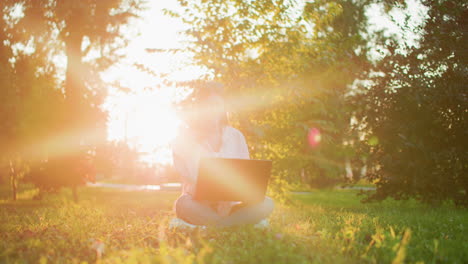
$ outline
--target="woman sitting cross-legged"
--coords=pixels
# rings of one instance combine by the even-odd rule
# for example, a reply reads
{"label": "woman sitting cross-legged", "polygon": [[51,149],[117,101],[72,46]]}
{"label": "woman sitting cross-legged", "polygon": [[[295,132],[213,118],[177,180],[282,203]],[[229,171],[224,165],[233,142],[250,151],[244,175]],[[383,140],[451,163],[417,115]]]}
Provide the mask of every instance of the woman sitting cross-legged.
{"label": "woman sitting cross-legged", "polygon": [[[243,134],[238,130],[228,125],[224,102],[220,92],[221,84],[210,82],[197,91],[194,109],[190,114],[196,116],[188,127],[184,128],[179,134],[173,145],[173,160],[175,168],[181,176],[183,184],[183,194],[175,201],[175,209],[177,217],[188,223],[193,225],[226,227],[247,224],[255,224],[267,218],[273,210],[274,206],[273,200],[266,196],[263,201],[253,204],[244,204],[240,202],[230,201],[210,202],[198,201],[193,198],[198,175],[198,171],[200,159],[205,157],[249,159],[249,151]],[[222,177],[225,175],[216,175]],[[230,179],[222,179],[228,181]]]}

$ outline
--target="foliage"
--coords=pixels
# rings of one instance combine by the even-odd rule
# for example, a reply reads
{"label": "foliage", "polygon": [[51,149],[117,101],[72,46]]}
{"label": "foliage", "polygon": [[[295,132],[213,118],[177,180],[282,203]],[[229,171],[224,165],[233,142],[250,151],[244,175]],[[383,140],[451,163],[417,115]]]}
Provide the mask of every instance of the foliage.
{"label": "foliage", "polygon": [[[178,1],[185,11],[180,14],[169,12],[172,16],[179,17],[191,27],[185,33],[190,39],[189,51],[194,54],[195,63],[208,69],[213,78],[225,84],[232,123],[245,133],[254,158],[270,159],[275,161],[275,176],[290,181],[299,181],[301,172],[306,173],[308,183],[319,182],[324,178],[343,178],[345,158],[353,154],[345,143],[349,137],[350,114],[353,106],[348,103],[347,95],[354,80],[364,73],[368,67],[366,40],[361,36],[366,24],[365,9],[370,1],[317,1],[301,4],[291,1]],[[320,145],[313,149],[307,142],[307,134],[311,128],[319,129],[322,135]]]}
{"label": "foliage", "polygon": [[[0,99],[5,103],[0,106],[0,142],[2,146],[0,165],[8,164],[12,182],[16,183],[28,167],[42,167],[49,159],[51,167],[55,167],[57,161],[63,161],[72,156],[79,160],[84,159],[87,152],[94,151],[97,146],[105,141],[106,114],[100,109],[106,91],[105,86],[100,79],[99,73],[108,67],[119,58],[116,51],[127,43],[121,29],[142,7],[143,0],[63,1],[33,0],[13,1],[7,0],[0,2],[0,77],[1,92]],[[40,183],[40,179],[54,180],[49,177],[40,177],[34,181],[42,187],[59,183],[74,187],[84,179],[82,173],[51,173],[58,177],[55,183]],[[60,70],[56,65],[56,57],[65,57],[67,61],[65,76],[60,75]],[[65,162],[60,167],[71,165],[68,171],[73,171],[76,164]]]}
{"label": "foliage", "polygon": [[139,162],[139,156],[137,151],[129,146],[123,142],[109,142],[106,144],[100,144],[96,150],[95,154],[93,156],[93,163],[96,168],[97,172],[109,177],[113,176],[125,178],[133,178]]}
{"label": "foliage", "polygon": [[[39,188],[40,193],[36,198],[42,198],[43,194],[47,192],[57,192],[62,186],[74,186],[83,185],[87,182],[94,182],[96,173],[92,163],[90,155],[80,153],[76,155],[70,155],[51,158],[49,160],[39,163],[35,163],[31,168],[29,172],[25,177],[25,181],[33,183],[37,187]],[[78,197],[74,197],[76,201]]]}
{"label": "foliage", "polygon": [[95,170],[96,174],[107,180],[111,179],[119,182],[119,183],[142,184],[159,184],[166,181],[173,182],[177,182],[179,179],[178,175],[173,166],[162,164],[148,164],[141,161],[140,153],[136,149],[131,147],[124,142],[109,142],[106,144],[102,144],[97,147],[95,152],[90,158],[90,162]]}
{"label": "foliage", "polygon": [[287,181],[283,179],[285,177],[274,177],[269,181],[268,186],[267,195],[273,199],[276,203],[279,203],[284,205],[292,203],[291,202],[291,192],[292,188],[291,184]]}
{"label": "foliage", "polygon": [[[32,38],[26,36],[19,18],[11,16],[12,10],[20,5],[14,1],[1,1],[0,6],[0,37],[3,41],[0,45],[0,84],[2,88],[0,92],[0,99],[3,103],[0,107],[0,144],[2,148],[0,155],[0,166],[7,166],[13,191],[12,198],[16,199],[15,190],[18,182],[27,171],[30,159],[41,159],[44,154],[45,148],[51,137],[55,136],[55,130],[61,121],[64,99],[60,92],[55,88],[56,84],[55,71],[54,67],[49,65],[47,58],[47,52],[45,48],[50,32],[45,32],[32,43]],[[35,48],[35,52],[31,53],[26,49],[20,49],[21,45]]]}
{"label": "foliage", "polygon": [[[229,261],[236,263],[389,263],[393,261],[397,263],[464,263],[468,259],[465,233],[468,216],[466,210],[455,209],[450,204],[432,210],[414,201],[398,202],[389,200],[379,204],[361,204],[354,191],[317,191],[308,195],[295,195],[296,206],[287,207],[277,206],[270,220],[271,229],[263,231],[247,227],[199,232],[182,232],[168,229],[168,220],[173,216],[172,203],[179,193],[149,192],[125,192],[117,190],[88,189],[83,192],[80,204],[70,203],[66,197],[71,194],[63,190],[60,194],[48,196],[42,201],[21,200],[14,204],[3,199],[0,203],[0,232],[2,236],[0,243],[0,262],[36,262],[41,259],[51,263],[64,262],[68,263],[95,262],[98,256],[99,245],[104,245],[100,263],[127,263],[131,262],[154,263],[225,263]],[[0,199],[5,197],[2,189]],[[22,192],[20,196],[27,199]]]}
{"label": "foliage", "polygon": [[439,203],[446,199],[451,199],[460,205],[468,205],[468,181],[467,172],[468,160],[466,138],[468,134],[467,119],[468,103],[466,89],[468,53],[467,25],[468,5],[462,1],[423,1],[429,10],[424,26],[420,29],[422,34],[420,44],[414,47],[409,46],[399,47],[395,43],[388,46],[390,54],[383,59],[375,70],[378,74],[373,80],[373,84],[356,97],[356,102],[361,104],[362,108],[358,115],[364,126],[366,153],[369,152],[370,180],[377,184],[377,192],[368,196],[369,200],[380,200],[390,197],[405,199],[412,197],[431,203]]}

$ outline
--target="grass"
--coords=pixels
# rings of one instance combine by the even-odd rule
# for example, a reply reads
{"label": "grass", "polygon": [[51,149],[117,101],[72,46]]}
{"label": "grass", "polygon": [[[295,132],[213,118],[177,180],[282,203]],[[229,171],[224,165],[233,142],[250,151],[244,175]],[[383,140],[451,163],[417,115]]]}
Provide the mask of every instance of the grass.
{"label": "grass", "polygon": [[[173,217],[172,204],[178,194],[171,192],[127,192],[112,190],[85,188],[80,191],[81,201],[77,204],[71,202],[71,193],[65,190],[58,194],[48,196],[43,202],[28,199],[35,192],[24,187],[20,193],[21,201],[10,202],[0,193],[0,250],[0,263],[182,263],[393,263],[468,263],[467,225],[468,211],[447,205],[439,208],[431,208],[413,201],[401,202],[391,201],[375,204],[361,204],[355,190],[341,190],[315,191],[307,195],[294,195],[294,206],[277,206],[270,220],[271,230],[257,230],[250,226],[230,229],[183,232],[168,229],[168,220]],[[4,187],[0,192],[6,193]]]}

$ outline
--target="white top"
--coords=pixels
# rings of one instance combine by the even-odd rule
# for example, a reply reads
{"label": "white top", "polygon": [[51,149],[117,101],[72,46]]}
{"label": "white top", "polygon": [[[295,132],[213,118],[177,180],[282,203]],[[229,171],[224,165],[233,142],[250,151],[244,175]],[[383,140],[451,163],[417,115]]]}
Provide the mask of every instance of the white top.
{"label": "white top", "polygon": [[197,181],[199,164],[200,158],[205,157],[234,158],[243,159],[250,159],[250,156],[244,135],[238,130],[229,126],[223,128],[222,137],[222,142],[218,153],[209,148],[201,145],[191,138],[188,131],[187,135],[182,134],[173,142],[173,153],[174,167],[182,177],[183,185],[183,193],[193,195],[195,190],[195,185]]}

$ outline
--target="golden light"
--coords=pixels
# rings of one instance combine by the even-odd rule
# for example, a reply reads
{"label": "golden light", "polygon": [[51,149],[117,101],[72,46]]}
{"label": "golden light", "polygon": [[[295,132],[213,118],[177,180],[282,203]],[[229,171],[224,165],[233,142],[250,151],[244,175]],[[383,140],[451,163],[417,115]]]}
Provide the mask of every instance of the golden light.
{"label": "golden light", "polygon": [[[125,57],[121,62],[102,74],[103,79],[109,83],[118,82],[120,86],[128,88],[126,93],[114,87],[109,87],[109,94],[103,107],[109,113],[108,126],[108,139],[112,141],[124,141],[141,153],[143,160],[149,163],[168,163],[172,162],[170,143],[176,136],[178,128],[181,122],[173,107],[174,102],[180,100],[185,93],[174,87],[166,87],[158,75],[163,75],[172,80],[179,81],[194,79],[201,75],[203,70],[193,67],[186,66],[190,61],[190,56],[183,53],[174,54],[170,53],[148,53],[148,49],[183,49],[183,37],[179,34],[184,28],[183,23],[177,19],[171,18],[163,14],[163,8],[178,9],[177,1],[148,1],[148,8],[140,14],[141,18],[128,27],[128,33],[133,36],[128,46],[124,51]],[[153,74],[138,69],[135,64],[144,65],[145,68],[150,70]]]}
{"label": "golden light", "polygon": [[169,90],[159,90],[155,91],[146,91],[130,94],[122,93],[109,97],[106,104],[109,110],[108,135],[109,140],[123,141],[127,142],[130,146],[136,148],[142,155],[143,160],[152,163],[167,163],[171,162],[171,157],[169,149],[169,143],[176,137],[178,128],[180,121],[172,107],[170,97],[168,94]]}

